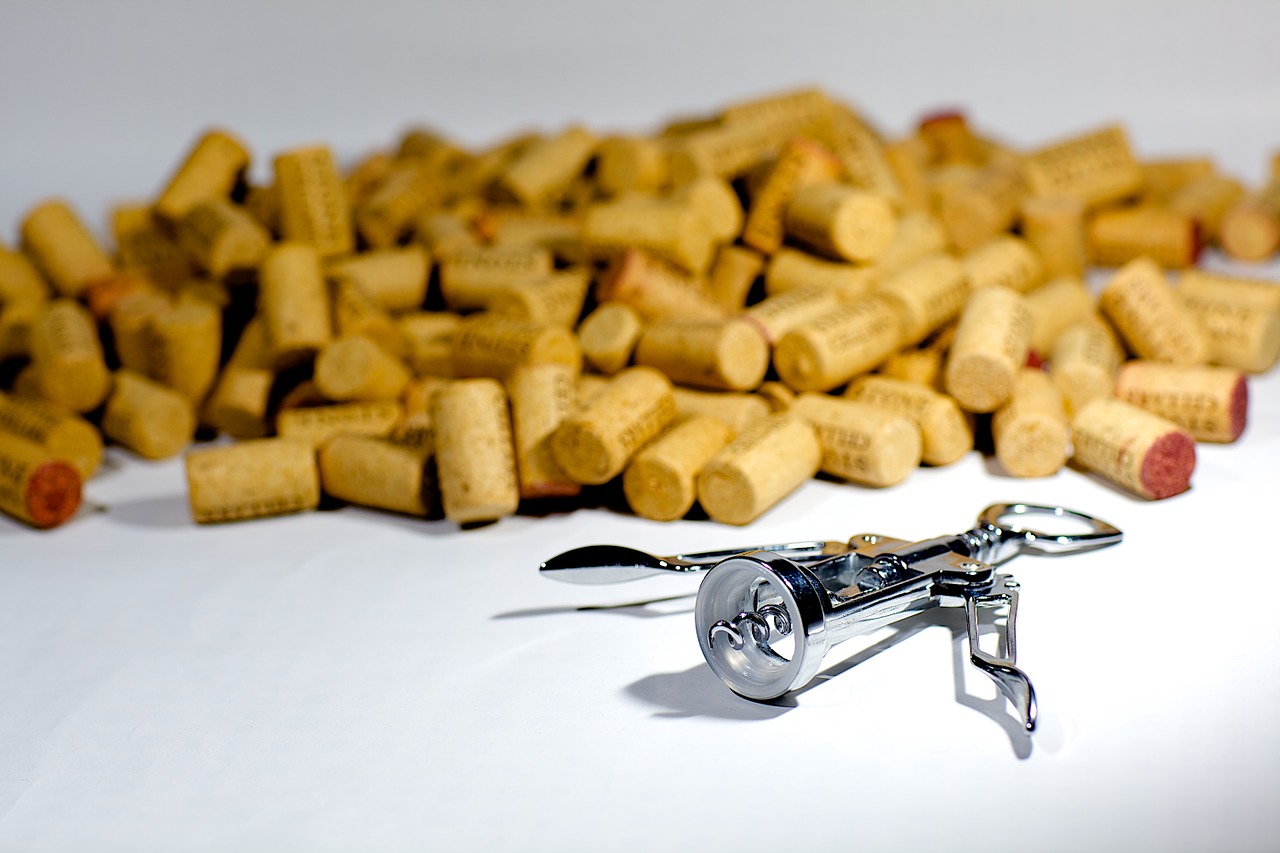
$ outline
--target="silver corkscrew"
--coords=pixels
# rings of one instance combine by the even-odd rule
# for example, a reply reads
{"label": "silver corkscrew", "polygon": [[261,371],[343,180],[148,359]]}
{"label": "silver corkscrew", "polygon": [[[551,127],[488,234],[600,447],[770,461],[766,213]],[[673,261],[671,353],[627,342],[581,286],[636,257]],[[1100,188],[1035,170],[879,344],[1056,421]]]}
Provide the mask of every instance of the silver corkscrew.
{"label": "silver corkscrew", "polygon": [[[1016,666],[1017,581],[995,569],[1019,554],[1067,555],[1117,544],[1124,536],[1119,529],[1090,515],[1056,506],[1013,503],[988,506],[970,531],[913,543],[872,533],[856,535],[846,542],[808,541],[662,557],[622,546],[591,546],[569,550],[541,564],[540,571],[549,577],[580,583],[612,583],[666,573],[706,573],[696,595],[695,618],[698,641],[707,663],[729,688],[748,699],[768,701],[804,686],[816,676],[827,651],[842,640],[877,630],[908,615],[936,606],[964,606],[971,663],[991,678],[1017,710],[1027,731],[1035,730],[1036,696],[1028,676]],[[1084,533],[1050,534],[1011,523],[1031,515],[1074,520],[1088,528]],[[981,614],[991,612],[995,618],[1001,654],[985,652],[978,643]]]}

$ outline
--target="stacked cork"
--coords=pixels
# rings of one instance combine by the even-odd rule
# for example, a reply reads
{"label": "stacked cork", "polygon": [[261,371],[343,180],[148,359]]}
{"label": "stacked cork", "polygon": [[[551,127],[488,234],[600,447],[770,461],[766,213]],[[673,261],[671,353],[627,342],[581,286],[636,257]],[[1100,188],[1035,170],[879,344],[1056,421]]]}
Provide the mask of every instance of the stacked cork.
{"label": "stacked cork", "polygon": [[[25,217],[18,247],[0,245],[0,509],[38,528],[70,519],[108,440],[148,460],[185,454],[190,510],[197,523],[245,519],[315,508],[323,497],[466,525],[496,520],[533,501],[573,499],[615,482],[636,514],[667,521],[700,509],[717,522],[748,524],[817,473],[867,487],[894,487],[918,467],[950,465],[987,442],[1009,476],[1048,477],[1070,462],[1146,498],[1165,498],[1188,489],[1198,441],[1234,442],[1246,427],[1248,374],[1270,370],[1280,353],[1280,284],[1212,274],[1194,268],[1205,244],[1245,261],[1272,259],[1280,245],[1280,173],[1250,190],[1202,157],[1143,162],[1114,125],[1020,152],[976,132],[962,113],[930,115],[907,137],[888,140],[852,109],[813,89],[735,104],[714,115],[672,122],[653,135],[597,135],[581,127],[519,136],[471,151],[430,130],[412,129],[393,147],[344,165],[322,144],[276,154],[266,182],[249,181],[250,149],[230,132],[212,129],[199,137],[153,200],[113,211],[110,250],[63,200],[46,200]],[[1096,296],[1082,278],[1091,267],[1114,268]]]}

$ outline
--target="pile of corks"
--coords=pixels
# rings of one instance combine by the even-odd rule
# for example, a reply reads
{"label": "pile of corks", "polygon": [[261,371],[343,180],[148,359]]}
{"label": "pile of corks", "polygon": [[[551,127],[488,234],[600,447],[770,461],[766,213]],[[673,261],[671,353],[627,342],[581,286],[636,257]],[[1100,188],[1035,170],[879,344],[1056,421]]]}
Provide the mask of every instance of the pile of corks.
{"label": "pile of corks", "polygon": [[[961,112],[931,115],[905,138],[888,140],[851,108],[817,90],[798,90],[730,106],[711,116],[673,121],[654,134],[598,136],[581,127],[523,135],[474,151],[422,128],[344,168],[323,144],[276,154],[270,183],[251,183],[247,145],[223,129],[201,134],[153,203],[115,209],[109,250],[65,201],[45,200],[25,216],[17,248],[0,244],[0,510],[39,528],[72,519],[108,440],[150,460],[185,454],[189,500],[195,522],[231,521],[317,507],[323,497],[468,525],[502,518],[525,502],[572,499],[587,487],[620,482],[630,509],[647,519],[681,519],[698,505],[713,521],[748,524],[817,472],[872,488],[895,485],[920,465],[946,465],[983,446],[1011,476],[1051,476],[1069,461],[1149,499],[1168,497],[1189,487],[1197,441],[1234,442],[1246,427],[1248,374],[1270,370],[1280,352],[1280,284],[1195,269],[1206,244],[1242,261],[1269,261],[1280,246],[1280,155],[1265,186],[1247,188],[1202,157],[1138,160],[1120,126],[1097,128],[1031,151],[1016,151],[976,132]],[[1083,279],[1090,266],[1114,268],[1096,295]]]}

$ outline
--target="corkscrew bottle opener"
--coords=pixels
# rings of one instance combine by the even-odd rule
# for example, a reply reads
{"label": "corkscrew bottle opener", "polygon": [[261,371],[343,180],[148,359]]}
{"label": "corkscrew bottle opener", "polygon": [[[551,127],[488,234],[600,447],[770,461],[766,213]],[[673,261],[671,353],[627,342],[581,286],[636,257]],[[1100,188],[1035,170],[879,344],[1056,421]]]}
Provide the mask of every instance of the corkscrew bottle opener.
{"label": "corkscrew bottle opener", "polygon": [[[588,546],[567,551],[541,564],[540,571],[546,576],[579,583],[613,583],[666,573],[706,573],[696,595],[695,618],[697,637],[706,662],[731,690],[749,699],[767,701],[803,687],[817,675],[826,652],[840,641],[879,629],[906,616],[936,606],[964,606],[971,663],[991,678],[1017,711],[1027,731],[1035,729],[1036,697],[1028,676],[1016,666],[1017,581],[995,569],[1019,554],[1068,555],[1116,544],[1124,536],[1118,528],[1086,514],[1056,506],[1012,503],[992,505],[982,512],[972,530],[913,543],[877,534],[860,534],[844,542],[808,541],[662,557],[619,546]],[[1029,516],[1069,519],[1083,525],[1087,532],[1051,535],[1016,523]],[[979,648],[980,618],[991,612],[1000,643],[996,655]]]}

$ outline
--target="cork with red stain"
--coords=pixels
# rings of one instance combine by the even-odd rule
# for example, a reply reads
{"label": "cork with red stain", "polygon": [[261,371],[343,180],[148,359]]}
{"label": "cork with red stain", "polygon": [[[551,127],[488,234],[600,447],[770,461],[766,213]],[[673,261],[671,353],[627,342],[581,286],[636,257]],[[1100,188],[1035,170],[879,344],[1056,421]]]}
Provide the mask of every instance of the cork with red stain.
{"label": "cork with red stain", "polygon": [[1164,499],[1188,490],[1196,459],[1195,441],[1189,432],[1170,420],[1114,397],[1094,399],[1081,409],[1072,422],[1074,452],[1073,458],[1079,465],[1145,498]]}

